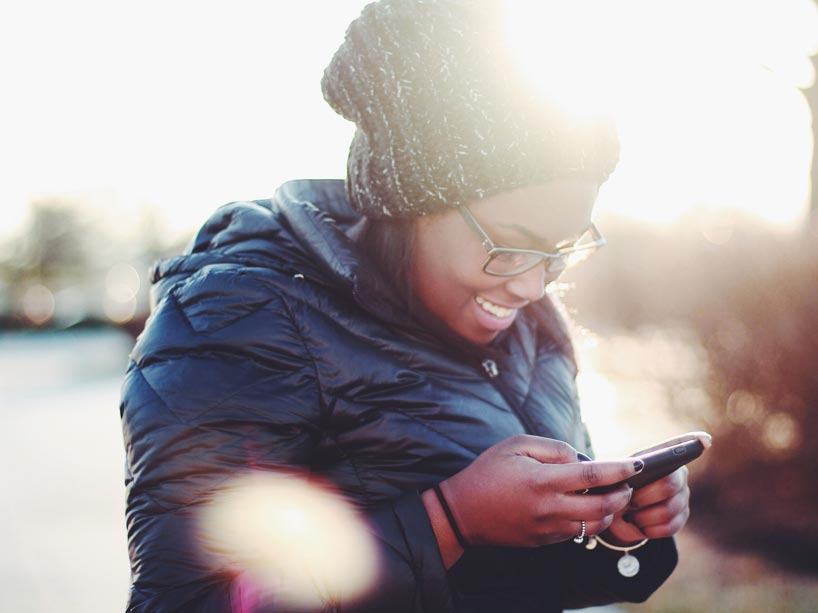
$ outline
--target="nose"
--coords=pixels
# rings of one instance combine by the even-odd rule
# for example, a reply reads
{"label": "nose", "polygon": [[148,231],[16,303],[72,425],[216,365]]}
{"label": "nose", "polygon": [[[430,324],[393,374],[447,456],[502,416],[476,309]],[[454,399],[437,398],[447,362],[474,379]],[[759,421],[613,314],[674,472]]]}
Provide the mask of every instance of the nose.
{"label": "nose", "polygon": [[555,277],[551,272],[547,272],[544,264],[535,267],[525,272],[515,276],[509,277],[505,285],[507,291],[515,296],[528,302],[532,302],[540,299],[544,294],[546,284],[558,276],[559,272]]}

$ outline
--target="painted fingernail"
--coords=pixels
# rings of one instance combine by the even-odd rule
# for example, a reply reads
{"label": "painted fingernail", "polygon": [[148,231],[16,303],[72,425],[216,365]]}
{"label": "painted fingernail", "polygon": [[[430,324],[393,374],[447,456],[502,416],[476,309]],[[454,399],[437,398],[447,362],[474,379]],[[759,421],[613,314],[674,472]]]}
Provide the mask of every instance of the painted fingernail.
{"label": "painted fingernail", "polygon": [[638,459],[634,461],[634,469],[636,473],[640,473],[643,470],[644,466],[644,462]]}

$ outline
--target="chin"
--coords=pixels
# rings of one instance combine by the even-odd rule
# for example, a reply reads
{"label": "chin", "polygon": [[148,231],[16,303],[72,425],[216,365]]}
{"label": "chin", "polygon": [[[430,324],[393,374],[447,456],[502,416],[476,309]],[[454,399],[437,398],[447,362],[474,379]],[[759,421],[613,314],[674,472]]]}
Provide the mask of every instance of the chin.
{"label": "chin", "polygon": [[499,332],[495,331],[478,332],[476,331],[473,330],[465,332],[457,331],[459,335],[472,343],[480,345],[486,345],[490,343],[498,336]]}

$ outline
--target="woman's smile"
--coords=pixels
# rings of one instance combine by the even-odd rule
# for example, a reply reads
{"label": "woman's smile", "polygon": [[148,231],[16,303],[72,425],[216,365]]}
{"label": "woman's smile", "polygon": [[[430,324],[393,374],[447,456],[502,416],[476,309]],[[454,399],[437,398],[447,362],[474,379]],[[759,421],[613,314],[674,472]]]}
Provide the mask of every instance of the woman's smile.
{"label": "woman's smile", "polygon": [[491,314],[498,319],[506,319],[513,318],[517,311],[517,308],[509,308],[496,304],[481,296],[476,296],[475,300],[480,307],[485,311]]}

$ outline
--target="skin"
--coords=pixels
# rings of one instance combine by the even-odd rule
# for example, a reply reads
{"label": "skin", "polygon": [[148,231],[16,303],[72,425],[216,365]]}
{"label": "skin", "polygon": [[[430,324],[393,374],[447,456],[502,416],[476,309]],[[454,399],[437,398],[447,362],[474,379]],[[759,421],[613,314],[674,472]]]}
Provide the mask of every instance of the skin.
{"label": "skin", "polygon": [[[560,276],[540,266],[515,277],[497,277],[482,272],[482,265],[486,258],[486,251],[476,233],[465,223],[458,211],[450,210],[445,213],[417,218],[415,224],[415,259],[413,263],[413,286],[417,295],[429,309],[458,334],[478,344],[490,343],[503,329],[511,327],[519,309],[543,297],[545,285]],[[552,252],[561,244],[575,240],[589,225],[597,190],[596,185],[586,181],[561,179],[544,184],[497,194],[470,204],[469,209],[497,246],[535,249]],[[515,310],[513,315],[500,321],[486,313],[476,301],[479,296],[497,305]]]}
{"label": "skin", "polygon": [[[562,441],[525,435],[508,438],[485,451],[471,465],[439,484],[458,524],[470,545],[533,546],[565,541],[580,532],[580,520],[585,520],[588,534],[604,534],[607,541],[626,546],[645,539],[672,536],[682,528],[689,517],[689,492],[686,467],[635,491],[625,486],[605,494],[581,495],[576,493],[591,487],[616,483],[638,472],[632,459],[603,462],[579,462],[576,450]],[[560,275],[539,266],[515,277],[496,277],[481,271],[487,254],[478,237],[455,209],[415,220],[416,241],[412,273],[416,295],[431,311],[459,335],[477,344],[487,344],[512,324],[522,308],[543,297],[545,286]],[[501,193],[469,204],[469,209],[495,245],[555,252],[558,247],[574,241],[590,224],[598,186],[580,179],[557,179],[548,183]],[[450,568],[463,553],[435,494],[430,489],[422,495],[446,568]],[[500,317],[486,312],[477,301],[487,301],[511,311]]]}

